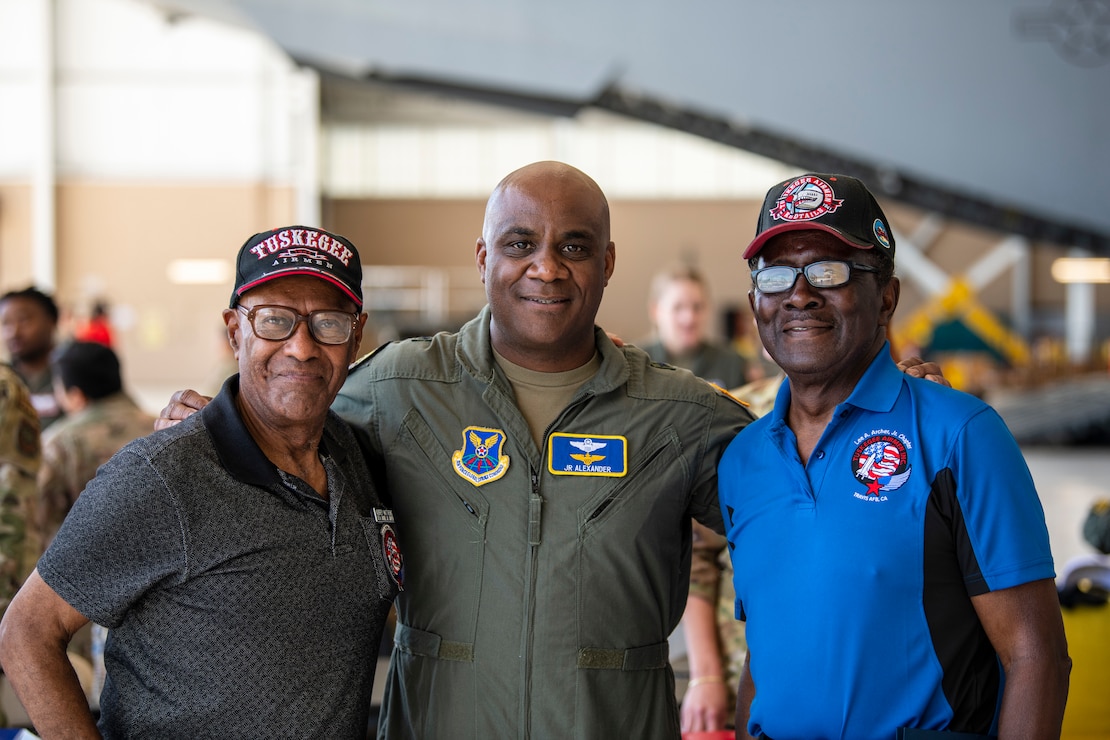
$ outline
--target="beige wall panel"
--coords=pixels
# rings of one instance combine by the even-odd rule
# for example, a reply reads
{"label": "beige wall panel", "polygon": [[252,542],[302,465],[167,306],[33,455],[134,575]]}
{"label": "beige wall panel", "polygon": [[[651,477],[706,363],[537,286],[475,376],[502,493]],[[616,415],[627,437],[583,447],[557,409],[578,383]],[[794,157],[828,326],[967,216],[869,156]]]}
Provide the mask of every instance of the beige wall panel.
{"label": "beige wall panel", "polygon": [[376,200],[337,199],[325,201],[322,211],[327,227],[350,239],[357,247],[364,265],[474,265],[474,243],[480,235],[485,204],[482,200]]}
{"label": "beige wall panel", "polygon": [[117,322],[118,346],[127,381],[146,404],[164,403],[167,392],[176,388],[202,386],[213,391],[217,369],[226,358],[220,314],[229,298],[233,278],[220,285],[171,285],[166,272],[171,261],[183,258],[221,258],[233,263],[238,248],[250,234],[288,222],[293,211],[293,194],[286,189],[249,184],[161,185],[70,184],[58,188],[58,299],[63,308],[81,314],[96,297],[110,301]]}
{"label": "beige wall panel", "polygon": [[16,184],[0,184],[0,291],[23,288],[32,283],[33,272],[31,246],[31,191],[29,186]]}

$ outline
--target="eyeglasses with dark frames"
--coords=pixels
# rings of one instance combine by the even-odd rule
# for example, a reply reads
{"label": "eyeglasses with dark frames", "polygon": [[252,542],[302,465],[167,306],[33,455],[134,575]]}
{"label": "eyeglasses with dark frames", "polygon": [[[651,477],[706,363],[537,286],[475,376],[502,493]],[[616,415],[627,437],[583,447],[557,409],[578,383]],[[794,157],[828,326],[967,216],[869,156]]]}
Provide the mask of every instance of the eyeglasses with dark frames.
{"label": "eyeglasses with dark frames", "polygon": [[765,294],[781,293],[790,290],[794,285],[799,274],[803,274],[811,286],[820,289],[835,288],[847,284],[850,280],[852,270],[874,273],[881,273],[879,269],[871,266],[839,260],[823,260],[800,267],[779,265],[769,266],[752,271],[752,278],[756,289]]}
{"label": "eyeglasses with dark frames", "polygon": [[346,343],[351,337],[358,314],[332,310],[324,310],[314,311],[307,315],[300,314],[292,309],[275,305],[259,305],[247,307],[237,303],[236,308],[244,312],[256,336],[269,341],[282,341],[291,337],[300,322],[305,322],[309,329],[310,334],[316,342],[326,345],[338,345]]}

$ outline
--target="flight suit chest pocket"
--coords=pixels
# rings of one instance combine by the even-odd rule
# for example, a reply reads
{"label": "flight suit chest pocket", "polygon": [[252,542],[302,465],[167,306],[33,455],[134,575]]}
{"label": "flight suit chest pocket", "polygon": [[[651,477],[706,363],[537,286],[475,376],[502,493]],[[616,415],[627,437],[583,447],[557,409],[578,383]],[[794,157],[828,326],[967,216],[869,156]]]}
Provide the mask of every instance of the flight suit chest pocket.
{"label": "flight suit chest pocket", "polygon": [[582,507],[583,523],[587,530],[598,527],[627,507],[634,506],[646,513],[663,514],[657,509],[661,506],[672,509],[675,516],[686,509],[685,493],[690,485],[690,466],[683,453],[680,441],[674,430],[668,427],[654,437],[638,452],[632,449],[627,476],[614,478]]}
{"label": "flight suit chest pocket", "polygon": [[[420,415],[414,412],[405,417],[401,432],[387,453],[391,484],[405,493],[394,501],[403,522],[407,522],[411,515],[419,518],[433,507],[445,507],[453,527],[464,523],[470,528],[481,529],[488,506],[478,489],[497,478],[487,479],[482,476],[499,471],[503,475],[509,464],[503,431],[481,427],[469,427],[448,438],[441,432],[437,434]],[[461,458],[475,448],[484,456],[485,465],[470,464],[478,471],[473,480],[454,471],[461,463],[455,458]]]}

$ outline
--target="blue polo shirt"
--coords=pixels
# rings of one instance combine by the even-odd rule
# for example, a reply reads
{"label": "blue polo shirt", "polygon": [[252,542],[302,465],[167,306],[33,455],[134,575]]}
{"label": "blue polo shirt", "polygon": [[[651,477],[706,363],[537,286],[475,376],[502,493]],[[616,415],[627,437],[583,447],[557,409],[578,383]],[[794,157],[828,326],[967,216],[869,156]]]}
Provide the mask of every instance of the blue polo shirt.
{"label": "blue polo shirt", "polygon": [[719,493],[734,569],[737,619],[746,620],[755,693],[748,731],[781,740],[818,737],[887,740],[901,727],[987,733],[996,727],[1002,677],[998,660],[972,608],[969,597],[1055,576],[1043,511],[1020,449],[998,415],[976,397],[900,373],[884,346],[847,400],[839,405],[805,467],[785,418],[790,400],[789,383],[782,386],[773,412],[743,429],[727,449],[719,468]]}

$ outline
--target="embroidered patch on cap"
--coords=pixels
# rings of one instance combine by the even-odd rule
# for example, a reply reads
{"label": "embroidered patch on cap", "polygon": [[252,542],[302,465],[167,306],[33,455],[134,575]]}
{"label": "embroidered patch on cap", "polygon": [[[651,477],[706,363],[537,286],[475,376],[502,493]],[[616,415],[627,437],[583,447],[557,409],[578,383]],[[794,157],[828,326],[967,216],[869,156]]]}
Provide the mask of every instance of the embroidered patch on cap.
{"label": "embroidered patch on cap", "polygon": [[624,436],[553,433],[549,439],[548,452],[549,471],[554,474],[562,475],[623,477],[627,472],[627,440]]}
{"label": "embroidered patch on cap", "polygon": [[476,486],[480,486],[498,479],[504,475],[509,465],[509,457],[501,453],[506,436],[502,430],[471,426],[463,430],[463,447],[452,454],[452,467],[456,473]]}
{"label": "embroidered patch on cap", "polygon": [[845,202],[835,197],[832,187],[823,179],[811,176],[797,179],[786,188],[776,202],[769,215],[775,220],[796,221],[808,221],[834,212]]}
{"label": "embroidered patch on cap", "polygon": [[875,218],[873,225],[873,231],[876,239],[881,246],[887,249],[890,249],[890,239],[885,225],[881,219]]}
{"label": "embroidered patch on cap", "polygon": [[255,234],[240,248],[234,287],[229,304],[233,309],[243,293],[268,281],[287,276],[306,275],[320,278],[336,286],[361,308],[363,304],[362,285],[363,273],[359,256],[353,244],[343,237],[323,230],[302,226],[291,226]]}

